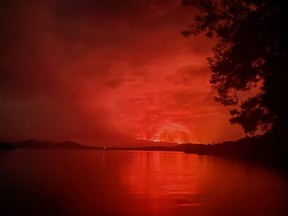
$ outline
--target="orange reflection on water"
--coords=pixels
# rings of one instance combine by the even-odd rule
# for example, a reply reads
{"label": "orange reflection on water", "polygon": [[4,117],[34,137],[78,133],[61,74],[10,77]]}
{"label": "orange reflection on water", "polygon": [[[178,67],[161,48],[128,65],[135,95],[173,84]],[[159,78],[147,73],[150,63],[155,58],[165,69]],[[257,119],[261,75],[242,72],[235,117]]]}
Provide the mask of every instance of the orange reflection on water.
{"label": "orange reflection on water", "polygon": [[[204,216],[219,215],[228,216],[232,215],[239,216],[245,215],[253,216],[257,215],[266,216],[277,216],[288,215],[287,203],[286,199],[288,190],[286,182],[278,176],[269,171],[256,166],[251,165],[247,166],[236,161],[226,160],[220,158],[185,154],[177,152],[133,152],[133,157],[128,165],[121,170],[121,180],[133,201],[133,211],[134,215],[157,215],[161,216],[190,215]],[[145,214],[140,213],[145,210]]]}
{"label": "orange reflection on water", "polygon": [[186,154],[179,152],[110,151],[42,150],[16,150],[11,152],[0,154],[0,183],[1,198],[0,206],[2,215],[58,215],[81,216],[91,215],[104,216],[216,216],[288,216],[288,187],[287,176],[283,177],[280,173],[252,164],[215,157]]}
{"label": "orange reflection on water", "polygon": [[148,208],[154,213],[158,214],[162,213],[174,205],[180,206],[193,205],[200,205],[199,201],[196,201],[195,197],[198,193],[199,177],[202,176],[199,172],[204,172],[199,169],[197,157],[189,157],[189,155],[185,155],[174,152],[137,152],[131,164],[127,166],[125,171],[123,171],[122,181],[126,184],[135,199],[141,200],[149,204]]}

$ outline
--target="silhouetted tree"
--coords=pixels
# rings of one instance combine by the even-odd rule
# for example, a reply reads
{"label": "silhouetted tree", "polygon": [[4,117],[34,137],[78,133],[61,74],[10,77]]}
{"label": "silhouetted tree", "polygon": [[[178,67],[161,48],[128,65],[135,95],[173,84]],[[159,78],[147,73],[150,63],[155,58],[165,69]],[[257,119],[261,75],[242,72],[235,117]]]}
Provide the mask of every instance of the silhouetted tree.
{"label": "silhouetted tree", "polygon": [[[277,0],[182,0],[183,5],[191,5],[198,9],[198,13],[195,17],[195,24],[191,25],[188,29],[181,33],[185,36],[196,35],[204,32],[207,37],[216,37],[220,40],[213,48],[214,56],[208,59],[212,73],[210,81],[218,90],[218,95],[215,99],[225,105],[239,105],[238,109],[230,110],[232,117],[229,121],[233,124],[237,123],[241,125],[246,133],[253,134],[259,130],[266,131],[270,131],[278,137],[278,141],[283,140],[288,134],[287,126],[288,98],[288,75],[287,40],[288,40],[286,27],[287,17],[286,5],[285,1]],[[249,90],[258,85],[259,90],[258,93],[243,100],[240,99],[239,92]]]}

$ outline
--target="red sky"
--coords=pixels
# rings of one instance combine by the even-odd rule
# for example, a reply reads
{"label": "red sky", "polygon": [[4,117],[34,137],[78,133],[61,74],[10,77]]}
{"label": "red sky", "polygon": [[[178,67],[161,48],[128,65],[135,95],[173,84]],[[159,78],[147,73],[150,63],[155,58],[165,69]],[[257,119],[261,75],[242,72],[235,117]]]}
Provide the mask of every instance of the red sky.
{"label": "red sky", "polygon": [[145,0],[141,1],[123,0],[25,0],[3,0],[0,4],[0,25],[1,29],[0,42],[1,49],[0,70],[0,139],[10,141],[28,139],[62,140],[69,139],[91,144],[102,141],[115,143],[128,137],[160,141],[212,143],[241,138],[244,134],[239,126],[231,126],[228,121],[230,109],[214,101],[215,92],[209,84],[210,72],[205,58],[212,55],[211,49],[213,41],[201,36],[186,38],[181,35],[180,31],[193,22],[193,10],[188,7],[183,7],[180,0]]}

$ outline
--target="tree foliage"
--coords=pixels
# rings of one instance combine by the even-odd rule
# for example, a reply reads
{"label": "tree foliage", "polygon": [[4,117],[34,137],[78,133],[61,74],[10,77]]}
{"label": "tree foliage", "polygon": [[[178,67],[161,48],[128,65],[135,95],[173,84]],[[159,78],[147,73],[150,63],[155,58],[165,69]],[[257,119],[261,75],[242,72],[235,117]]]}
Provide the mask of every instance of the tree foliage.
{"label": "tree foliage", "polygon": [[[181,33],[185,36],[196,35],[203,32],[208,37],[217,37],[219,42],[213,48],[214,56],[208,58],[212,74],[210,81],[218,90],[218,95],[215,99],[225,105],[238,105],[239,108],[230,111],[232,117],[229,121],[233,124],[237,123],[241,125],[246,133],[252,134],[259,130],[285,134],[287,132],[288,76],[287,41],[288,39],[286,31],[287,14],[285,5],[285,1],[277,0],[182,0],[183,5],[190,5],[196,7],[198,12],[195,18],[195,24],[191,25],[188,29]],[[259,89],[258,93],[243,100],[239,99],[239,92],[251,90],[256,85]]]}

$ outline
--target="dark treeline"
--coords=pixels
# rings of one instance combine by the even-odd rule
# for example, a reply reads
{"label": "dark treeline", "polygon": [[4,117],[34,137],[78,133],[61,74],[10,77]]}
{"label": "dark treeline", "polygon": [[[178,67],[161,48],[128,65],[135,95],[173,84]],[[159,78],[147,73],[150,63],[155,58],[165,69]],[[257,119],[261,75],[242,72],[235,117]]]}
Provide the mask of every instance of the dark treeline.
{"label": "dark treeline", "polygon": [[269,133],[261,136],[256,136],[248,137],[234,141],[229,141],[217,144],[212,144],[206,145],[202,144],[196,145],[192,144],[188,144],[183,146],[183,151],[187,153],[201,154],[206,155],[214,155],[228,158],[260,163],[266,165],[278,167],[287,170],[288,168],[288,162],[287,153],[280,147],[274,144],[275,139],[273,134]]}

